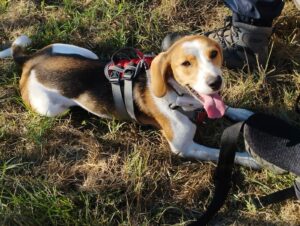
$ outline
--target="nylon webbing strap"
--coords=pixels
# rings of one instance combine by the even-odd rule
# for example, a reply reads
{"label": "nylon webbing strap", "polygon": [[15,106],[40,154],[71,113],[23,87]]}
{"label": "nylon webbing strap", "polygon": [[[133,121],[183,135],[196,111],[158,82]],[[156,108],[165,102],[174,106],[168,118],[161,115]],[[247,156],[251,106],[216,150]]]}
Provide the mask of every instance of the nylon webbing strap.
{"label": "nylon webbing strap", "polygon": [[144,62],[142,59],[136,66],[132,66],[130,65],[125,68],[124,73],[124,96],[126,109],[131,118],[137,121],[138,121],[135,115],[134,110],[133,88],[133,79],[139,74],[141,70],[144,66]]}
{"label": "nylon webbing strap", "polygon": [[256,208],[262,208],[265,206],[275,203],[281,202],[287,199],[289,199],[295,197],[295,191],[296,187],[292,186],[291,187],[275,192],[265,196],[253,199],[253,202]]}
{"label": "nylon webbing strap", "polygon": [[232,172],[234,164],[235,153],[236,149],[236,145],[238,137],[244,122],[239,122],[225,129],[222,135],[221,140],[221,146],[219,160],[216,170],[215,175],[215,191],[214,196],[212,200],[205,213],[196,221],[190,224],[189,226],[197,226],[206,225],[219,210],[224,204],[228,194],[231,187],[231,182]]}
{"label": "nylon webbing strap", "polygon": [[290,187],[276,192],[274,192],[265,196],[253,199],[254,204],[256,207],[257,208],[261,208],[268,205],[281,202],[286,200],[289,199],[297,197],[298,200],[300,200],[300,178],[298,177],[295,181],[293,185],[293,186]]}
{"label": "nylon webbing strap", "polygon": [[124,96],[126,109],[131,118],[137,121],[136,116],[135,118],[134,108],[133,91],[133,84],[132,80],[125,80],[124,85]]}
{"label": "nylon webbing strap", "polygon": [[130,119],[130,118],[127,112],[124,104],[123,97],[121,89],[120,83],[111,83],[113,96],[114,101],[116,109],[118,113],[120,118],[123,119],[127,120]]}
{"label": "nylon webbing strap", "polygon": [[112,86],[112,90],[115,106],[117,111],[120,118],[125,119],[133,119],[138,121],[135,115],[134,106],[133,87],[133,83],[136,76],[138,76],[143,68],[146,70],[148,69],[149,57],[146,60],[145,55],[133,48],[124,48],[114,53],[111,59],[111,62],[105,66],[105,75],[110,82]]}

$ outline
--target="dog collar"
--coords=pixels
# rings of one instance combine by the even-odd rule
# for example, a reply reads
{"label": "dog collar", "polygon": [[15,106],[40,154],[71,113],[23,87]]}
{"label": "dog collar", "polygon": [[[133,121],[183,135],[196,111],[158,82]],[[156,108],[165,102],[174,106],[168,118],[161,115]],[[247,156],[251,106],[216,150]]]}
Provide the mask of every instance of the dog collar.
{"label": "dog collar", "polygon": [[184,88],[182,88],[174,79],[170,79],[169,78],[168,83],[173,90],[176,94],[177,96],[175,102],[169,103],[169,107],[173,110],[177,110],[188,117],[191,121],[197,124],[203,124],[207,118],[208,117],[203,105],[190,94],[189,91]]}

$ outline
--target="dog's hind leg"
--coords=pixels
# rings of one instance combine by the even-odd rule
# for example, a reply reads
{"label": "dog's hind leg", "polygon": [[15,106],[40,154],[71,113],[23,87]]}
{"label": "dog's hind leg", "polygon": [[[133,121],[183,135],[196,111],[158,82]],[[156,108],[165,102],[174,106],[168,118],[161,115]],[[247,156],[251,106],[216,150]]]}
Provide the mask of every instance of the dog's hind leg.
{"label": "dog's hind leg", "polygon": [[[23,77],[20,82],[22,97],[25,103],[36,112],[40,114],[45,116],[52,117],[61,114],[66,111],[69,107],[78,105],[71,99],[67,98],[63,96],[56,90],[50,89],[44,86],[36,80],[35,70],[32,70],[27,78],[22,74]],[[22,80],[26,79],[27,80],[25,85],[22,84]]]}
{"label": "dog's hind leg", "polygon": [[[77,104],[77,105],[90,112],[102,118],[108,118],[108,119],[112,118],[113,112],[114,112],[114,108],[111,102],[104,104],[102,102],[103,99],[96,94],[91,92],[86,92],[84,93],[83,93],[79,96],[77,98],[73,99]],[[111,107],[110,105],[111,103]]]}

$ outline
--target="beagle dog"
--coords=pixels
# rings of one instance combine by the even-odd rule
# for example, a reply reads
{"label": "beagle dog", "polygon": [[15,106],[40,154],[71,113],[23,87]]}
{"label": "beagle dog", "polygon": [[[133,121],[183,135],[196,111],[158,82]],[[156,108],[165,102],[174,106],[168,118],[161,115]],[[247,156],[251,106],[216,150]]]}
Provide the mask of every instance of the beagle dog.
{"label": "beagle dog", "polygon": [[[150,77],[144,73],[136,78],[133,89],[133,97],[136,108],[136,116],[141,123],[150,124],[161,129],[169,144],[172,152],[186,158],[191,158],[199,160],[217,161],[219,156],[219,149],[211,148],[199,144],[193,141],[197,126],[183,113],[170,107],[170,103],[176,103],[182,97],[179,93],[186,94],[184,103],[188,103],[186,107],[198,108],[202,106],[205,110],[209,118],[218,118],[225,115],[236,121],[247,119],[253,113],[248,110],[228,107],[223,102],[218,93],[222,88],[224,84],[221,71],[222,59],[222,52],[218,43],[204,36],[194,35],[181,38],[174,43],[168,50],[157,55],[152,62],[150,69]],[[52,117],[62,113],[72,106],[79,106],[100,117],[107,118],[118,117],[113,101],[111,86],[104,74],[105,63],[99,61],[97,55],[86,49],[68,44],[51,44],[31,55],[24,54],[24,50],[30,43],[30,38],[21,35],[13,44],[10,50],[0,51],[0,58],[12,55],[15,61],[22,66],[22,73],[20,81],[20,89],[23,101],[34,111],[42,115]],[[235,163],[256,169],[260,167],[247,152],[241,152],[236,155]]]}

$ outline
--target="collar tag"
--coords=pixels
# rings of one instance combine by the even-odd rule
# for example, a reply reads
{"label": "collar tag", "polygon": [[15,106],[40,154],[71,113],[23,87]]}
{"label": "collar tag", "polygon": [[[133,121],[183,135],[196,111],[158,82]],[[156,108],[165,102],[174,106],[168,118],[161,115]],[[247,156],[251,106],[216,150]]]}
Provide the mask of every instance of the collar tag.
{"label": "collar tag", "polygon": [[207,119],[207,114],[205,110],[203,109],[198,111],[197,112],[195,120],[196,124],[205,124],[205,120]]}

